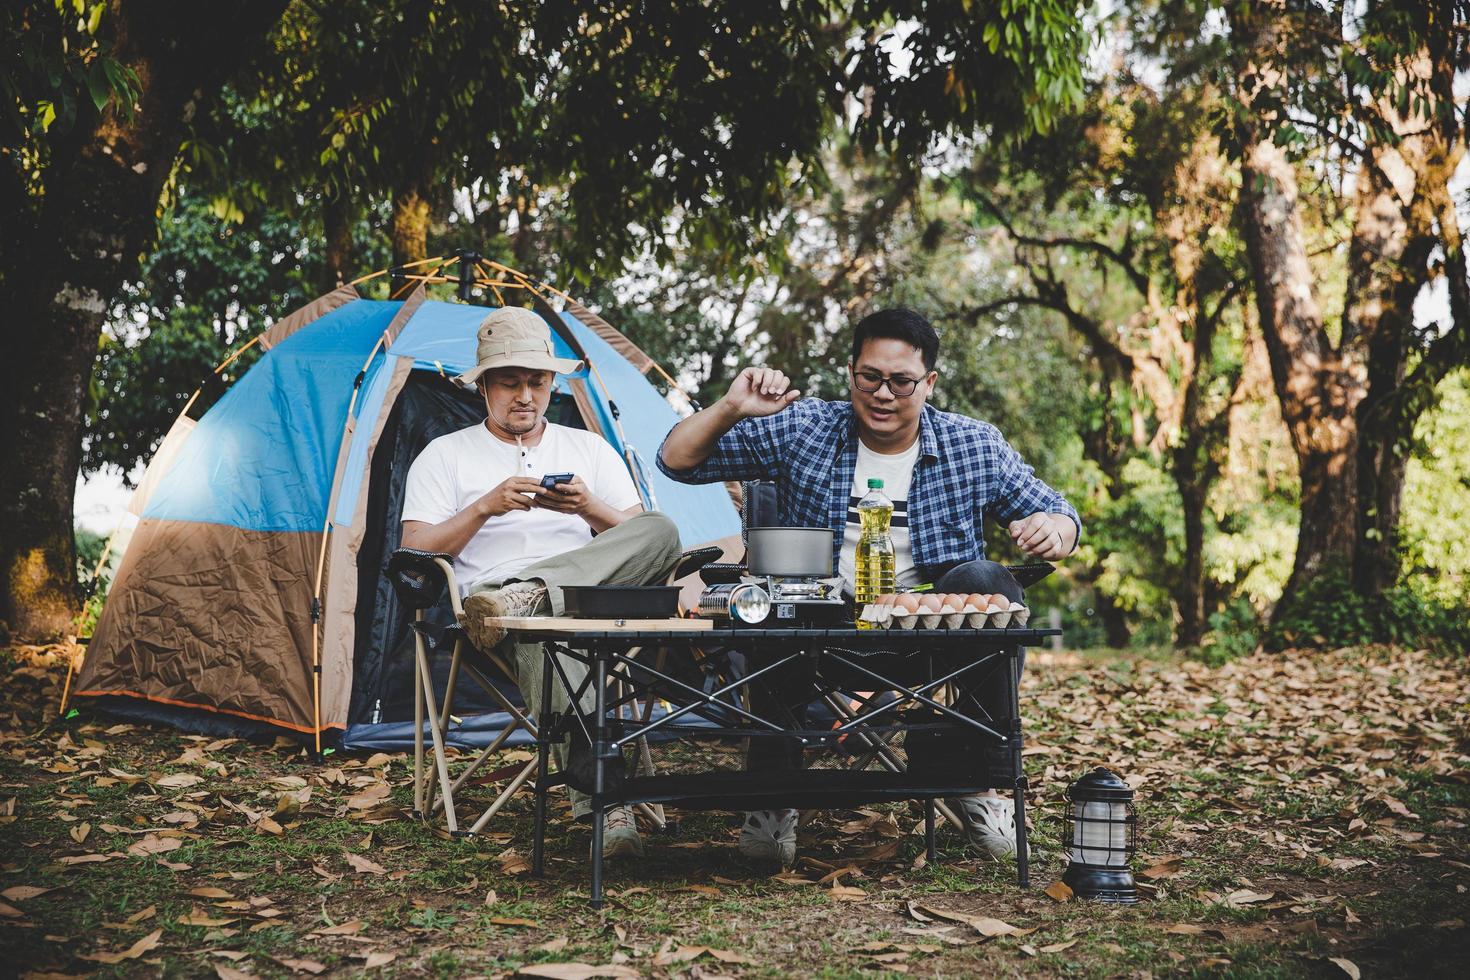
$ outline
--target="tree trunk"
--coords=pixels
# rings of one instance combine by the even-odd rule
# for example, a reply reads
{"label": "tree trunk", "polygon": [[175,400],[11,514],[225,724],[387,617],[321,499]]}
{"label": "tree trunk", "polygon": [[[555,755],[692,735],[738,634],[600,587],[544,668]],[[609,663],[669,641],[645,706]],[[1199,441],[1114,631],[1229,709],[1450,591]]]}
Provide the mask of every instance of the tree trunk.
{"label": "tree trunk", "polygon": [[1301,489],[1298,543],[1292,571],[1277,610],[1288,608],[1304,585],[1331,565],[1350,566],[1357,534],[1357,438],[1356,409],[1365,392],[1358,367],[1340,356],[1326,337],[1303,236],[1295,172],[1283,151],[1265,138],[1250,137],[1243,151],[1242,213],[1259,317],[1281,410],[1298,458]]}
{"label": "tree trunk", "polygon": [[430,216],[430,204],[421,186],[415,182],[399,190],[394,196],[391,224],[392,256],[394,265],[400,266],[428,258],[427,239]]}
{"label": "tree trunk", "polygon": [[1095,589],[1094,594],[1096,611],[1103,622],[1107,644],[1109,648],[1120,649],[1128,647],[1131,641],[1131,632],[1126,612],[1114,600],[1110,595]]}
{"label": "tree trunk", "polygon": [[1205,496],[1208,489],[1197,482],[1190,482],[1187,486],[1180,482],[1185,534],[1184,563],[1179,582],[1174,594],[1179,618],[1175,638],[1176,646],[1195,647],[1202,642],[1206,626],[1204,550],[1205,528]]}
{"label": "tree trunk", "polygon": [[130,116],[113,111],[78,120],[71,139],[58,138],[43,176],[45,196],[25,213],[2,216],[27,265],[22,276],[12,266],[0,286],[0,303],[11,325],[11,355],[0,360],[0,457],[7,461],[0,471],[0,615],[20,638],[50,639],[70,632],[77,607],[72,509],[79,464],[81,429],[102,325],[111,301],[153,241],[160,193],[178,152],[184,124],[244,56],[246,40],[261,37],[282,11],[286,0],[253,4],[237,1],[217,4],[114,5],[107,16],[115,18],[114,51],[138,75],[139,93]]}
{"label": "tree trunk", "polygon": [[354,270],[351,266],[352,238],[354,218],[352,203],[348,192],[344,189],[338,191],[335,196],[324,199],[322,212],[325,243],[323,292],[330,291],[353,277]]}
{"label": "tree trunk", "polygon": [[[1401,554],[1397,535],[1410,443],[1417,418],[1435,402],[1434,387],[1441,376],[1421,369],[1413,383],[1406,379],[1409,351],[1414,341],[1414,301],[1430,280],[1430,266],[1435,249],[1441,246],[1449,260],[1459,232],[1443,221],[1443,202],[1452,201],[1448,185],[1464,150],[1450,150],[1431,133],[1418,126],[1397,147],[1383,148],[1375,155],[1374,166],[1362,168],[1357,178],[1359,189],[1349,266],[1348,295],[1343,328],[1361,339],[1367,354],[1367,393],[1358,409],[1358,524],[1352,568],[1354,591],[1365,597],[1378,595],[1398,583]],[[1420,369],[1434,366],[1431,357],[1421,358]],[[1459,221],[1450,206],[1451,221]]]}

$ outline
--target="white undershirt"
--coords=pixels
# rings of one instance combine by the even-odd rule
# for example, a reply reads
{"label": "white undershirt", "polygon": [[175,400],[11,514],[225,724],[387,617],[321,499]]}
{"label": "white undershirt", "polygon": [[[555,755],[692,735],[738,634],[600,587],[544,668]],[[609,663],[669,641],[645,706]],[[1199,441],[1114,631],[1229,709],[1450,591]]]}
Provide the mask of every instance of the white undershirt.
{"label": "white undershirt", "polygon": [[862,531],[856,505],[868,491],[868,478],[883,479],[883,492],[895,505],[890,530],[895,549],[896,584],[901,587],[912,587],[920,584],[913,561],[908,525],[907,502],[914,466],[919,456],[919,443],[917,438],[905,451],[891,455],[878,453],[870,449],[859,439],[854,482],[851,489],[842,549],[839,560],[839,574],[849,590],[853,588],[855,576],[855,552]]}
{"label": "white undershirt", "polygon": [[[570,473],[581,478],[591,493],[619,512],[641,503],[635,486],[619,454],[600,435],[547,422],[539,443],[533,446],[504,441],[491,434],[483,423],[441,436],[429,443],[414,461],[408,474],[401,520],[438,524],[456,515],[506,479],[515,475],[538,478],[547,474]],[[462,592],[481,582],[501,583],[534,562],[581,547],[592,539],[590,526],[579,516],[540,509],[512,512],[488,519],[454,559],[456,578]]]}

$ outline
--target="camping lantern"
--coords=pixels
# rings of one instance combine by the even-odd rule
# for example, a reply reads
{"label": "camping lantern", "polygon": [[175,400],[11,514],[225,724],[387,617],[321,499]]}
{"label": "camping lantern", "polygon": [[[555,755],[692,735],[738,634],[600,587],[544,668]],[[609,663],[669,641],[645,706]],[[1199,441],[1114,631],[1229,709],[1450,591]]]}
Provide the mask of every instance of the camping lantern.
{"label": "camping lantern", "polygon": [[1134,792],[1118,775],[1099,766],[1069,786],[1064,839],[1069,862],[1062,879],[1077,897],[1119,904],[1137,903],[1137,893],[1129,862],[1135,850],[1136,818],[1132,805]]}

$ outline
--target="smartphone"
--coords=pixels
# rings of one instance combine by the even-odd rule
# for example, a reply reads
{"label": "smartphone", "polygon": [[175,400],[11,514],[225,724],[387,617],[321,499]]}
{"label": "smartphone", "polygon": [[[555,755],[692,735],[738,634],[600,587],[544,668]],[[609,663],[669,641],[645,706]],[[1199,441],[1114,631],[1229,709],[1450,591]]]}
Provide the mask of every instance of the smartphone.
{"label": "smartphone", "polygon": [[545,474],[540,481],[541,487],[548,490],[553,490],[558,483],[570,483],[574,478],[574,474],[570,473]]}

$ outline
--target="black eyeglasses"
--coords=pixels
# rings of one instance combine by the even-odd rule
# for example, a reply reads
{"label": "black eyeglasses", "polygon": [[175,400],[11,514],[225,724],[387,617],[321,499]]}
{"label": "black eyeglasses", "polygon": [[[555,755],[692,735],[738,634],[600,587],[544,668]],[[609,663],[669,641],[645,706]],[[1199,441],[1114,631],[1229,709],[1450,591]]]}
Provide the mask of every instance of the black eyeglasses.
{"label": "black eyeglasses", "polygon": [[886,384],[895,397],[907,397],[914,392],[920,380],[901,376],[885,377],[874,372],[863,371],[854,373],[853,377],[855,386],[860,390],[867,393],[875,393]]}

